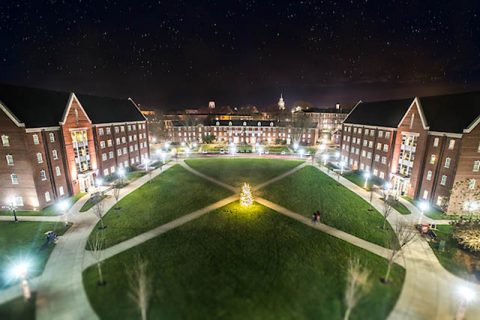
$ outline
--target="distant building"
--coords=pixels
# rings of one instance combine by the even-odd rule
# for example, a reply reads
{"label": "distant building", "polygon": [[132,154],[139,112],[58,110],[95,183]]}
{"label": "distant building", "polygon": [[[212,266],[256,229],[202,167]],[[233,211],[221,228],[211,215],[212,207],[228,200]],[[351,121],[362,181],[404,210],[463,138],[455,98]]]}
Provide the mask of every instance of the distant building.
{"label": "distant building", "polygon": [[0,85],[0,161],[0,191],[2,203],[11,198],[17,207],[24,210],[44,207],[52,204],[55,200],[91,190],[97,176],[107,176],[115,172],[119,168],[139,165],[149,154],[149,148],[146,119],[131,99],[119,99],[86,95],[69,92],[62,92],[6,85]]}
{"label": "distant building", "polygon": [[341,142],[341,158],[350,168],[368,171],[380,178],[392,183],[394,191],[399,195],[406,195],[413,198],[428,201],[433,205],[449,212],[461,214],[469,213],[473,202],[478,208],[480,201],[480,92],[465,93],[374,102],[359,102],[344,121]]}
{"label": "distant building", "polygon": [[283,98],[283,94],[281,94],[281,96],[278,102],[278,107],[280,111],[285,110],[285,102]]}

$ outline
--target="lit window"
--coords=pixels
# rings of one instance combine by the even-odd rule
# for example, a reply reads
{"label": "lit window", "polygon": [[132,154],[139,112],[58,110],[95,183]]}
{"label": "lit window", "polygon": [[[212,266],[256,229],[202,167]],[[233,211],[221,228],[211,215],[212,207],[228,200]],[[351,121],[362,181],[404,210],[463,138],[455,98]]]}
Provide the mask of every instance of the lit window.
{"label": "lit window", "polygon": [[428,191],[426,190],[424,190],[423,194],[423,198],[425,201],[428,197]]}
{"label": "lit window", "polygon": [[20,207],[24,205],[23,198],[24,197],[18,196],[16,197],[15,198],[15,205],[18,207]]}
{"label": "lit window", "polygon": [[110,127],[107,127],[106,130],[106,134],[111,134],[111,130]]}
{"label": "lit window", "polygon": [[445,164],[444,166],[445,168],[449,168],[450,167],[451,159],[452,158],[447,157],[445,160]]}
{"label": "lit window", "polygon": [[440,184],[444,186],[446,185],[447,177],[446,175],[442,175]]}
{"label": "lit window", "polygon": [[13,166],[14,164],[13,156],[9,154],[7,154],[6,157],[7,165],[9,166]]}
{"label": "lit window", "polygon": [[438,196],[437,199],[436,204],[437,206],[441,206],[443,205],[444,197],[440,196]]}
{"label": "lit window", "polygon": [[60,196],[62,196],[66,193],[64,193],[64,189],[63,186],[60,186],[59,188],[59,192]]}
{"label": "lit window", "polygon": [[55,137],[54,133],[50,132],[52,133],[49,133],[49,138],[51,143],[55,142]]}
{"label": "lit window", "polygon": [[430,169],[427,173],[426,180],[430,181],[432,177],[432,172]]}
{"label": "lit window", "polygon": [[57,160],[58,159],[58,155],[57,150],[52,150],[52,156],[53,160]]}
{"label": "lit window", "polygon": [[3,135],[1,136],[2,144],[5,148],[6,147],[10,146],[9,140],[9,136],[5,135]]}
{"label": "lit window", "polygon": [[11,173],[11,180],[12,184],[17,185],[18,183],[18,179],[17,175],[13,173],[12,175]]}
{"label": "lit window", "polygon": [[45,198],[46,202],[50,202],[51,200],[50,193],[49,192],[45,192]]}
{"label": "lit window", "polygon": [[472,190],[475,189],[476,185],[476,179],[470,179],[468,184],[468,188]]}
{"label": "lit window", "polygon": [[437,136],[434,140],[434,144],[433,145],[434,147],[438,147],[439,142],[439,138]]}
{"label": "lit window", "polygon": [[383,131],[378,131],[378,137],[381,138],[383,137]]}
{"label": "lit window", "polygon": [[448,149],[450,150],[454,149],[455,144],[455,140],[454,139],[450,139],[449,144],[449,145]]}
{"label": "lit window", "polygon": [[43,157],[42,153],[37,153],[37,162],[39,163],[43,163]]}
{"label": "lit window", "polygon": [[42,181],[48,180],[47,179],[45,170],[41,170],[40,173],[40,177]]}
{"label": "lit window", "polygon": [[475,162],[474,160],[473,171],[476,172],[480,171],[480,160],[476,160]]}
{"label": "lit window", "polygon": [[101,149],[105,148],[106,146],[106,145],[105,141],[100,141],[100,145]]}
{"label": "lit window", "polygon": [[57,176],[61,176],[61,171],[59,166],[57,166],[55,167],[56,175]]}
{"label": "lit window", "polygon": [[34,134],[33,137],[33,143],[36,145],[40,144],[39,143],[39,138],[37,134]]}
{"label": "lit window", "polygon": [[430,160],[430,164],[434,164],[436,159],[436,156],[435,155],[431,155]]}
{"label": "lit window", "polygon": [[390,132],[386,132],[385,134],[385,138],[388,138],[386,139],[390,138]]}

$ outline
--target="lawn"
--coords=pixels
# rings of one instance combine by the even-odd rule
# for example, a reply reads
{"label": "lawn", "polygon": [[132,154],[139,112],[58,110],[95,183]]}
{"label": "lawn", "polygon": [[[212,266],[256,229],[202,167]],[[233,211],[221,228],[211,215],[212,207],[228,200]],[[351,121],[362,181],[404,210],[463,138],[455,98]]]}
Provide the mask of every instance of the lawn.
{"label": "lawn", "polygon": [[215,158],[213,159],[192,159],[184,161],[191,167],[209,176],[236,187],[240,187],[245,182],[255,185],[265,182],[303,163],[303,161],[293,160],[264,159],[254,158]]}
{"label": "lawn", "polygon": [[[437,220],[454,220],[459,218],[459,216],[457,215],[450,215],[445,213],[439,209],[432,206],[429,206],[428,210],[424,211],[424,215],[432,219]],[[415,200],[409,197],[405,196],[403,198],[408,201],[415,205],[418,209],[420,201],[422,200]]]}
{"label": "lawn", "polygon": [[[411,214],[411,211],[404,205],[398,200],[397,200],[390,198],[389,200],[391,207],[403,215],[407,215]],[[383,201],[383,198],[382,199]]]}
{"label": "lawn", "polygon": [[[343,177],[349,180],[359,186],[363,188],[365,184],[365,178],[362,171],[351,171],[343,174]],[[379,186],[383,186],[385,182],[384,180],[377,177],[373,175],[371,175],[368,181],[367,185],[369,191],[374,185]]]}
{"label": "lawn", "polygon": [[145,232],[193,211],[204,207],[231,195],[231,191],[209,182],[189,172],[179,165],[175,165],[142,186],[119,201],[117,205],[109,210],[103,220],[108,227],[102,231],[96,228],[90,236],[90,240],[94,237],[96,232],[105,232],[105,245],[108,247]]}
{"label": "lawn", "polygon": [[24,297],[17,298],[4,304],[0,304],[0,319],[12,319],[31,320],[35,319],[35,304],[36,302],[35,297],[35,293],[32,293],[32,297],[26,303],[23,298]]}
{"label": "lawn", "polygon": [[95,205],[101,201],[103,201],[108,196],[103,194],[103,195],[96,197],[88,199],[80,209],[79,212],[85,212],[89,210],[95,206]]}
{"label": "lawn", "polygon": [[[17,216],[48,216],[61,215],[64,213],[63,212],[59,210],[55,204],[53,204],[41,210],[37,211],[16,211]],[[82,193],[80,192],[75,195],[71,197],[65,199],[69,205],[68,204],[69,209],[74,204],[82,197],[87,193]],[[12,216],[12,221],[13,219],[13,215],[11,211],[4,211],[0,210],[0,215],[8,215]]]}
{"label": "lawn", "polygon": [[28,261],[31,269],[29,276],[34,277],[41,274],[50,254],[54,247],[53,245],[45,246],[45,231],[55,230],[58,235],[62,235],[66,230],[64,222],[32,222],[22,221],[17,223],[11,222],[0,222],[0,284],[0,288],[8,286],[12,284],[10,272],[10,266],[18,261]]}
{"label": "lawn", "polygon": [[393,231],[390,226],[385,230],[381,229],[383,222],[383,217],[378,211],[374,209],[364,200],[314,167],[308,166],[289,176],[261,190],[261,194],[267,199],[309,218],[315,211],[320,210],[322,222],[335,228],[339,229],[363,239],[382,246],[386,246],[386,241],[390,236]]}
{"label": "lawn", "polygon": [[107,284],[98,288],[95,266],[88,269],[83,273],[84,285],[93,308],[102,319],[129,319],[140,318],[128,295],[126,270],[130,269],[135,258],[140,256],[148,261],[148,269],[153,290],[148,317],[154,319],[342,319],[345,308],[343,300],[344,280],[349,257],[358,257],[371,271],[372,292],[352,311],[351,319],[385,319],[393,307],[400,293],[405,271],[396,265],[393,269],[393,282],[386,286],[378,280],[386,271],[386,260],[274,212],[258,204],[245,208],[233,203],[107,260],[102,264]]}
{"label": "lawn", "polygon": [[[438,231],[434,231],[437,235],[437,241],[430,241],[429,244],[443,267],[452,273],[467,280],[468,280],[480,283],[480,256],[472,254],[459,248],[456,242],[452,237],[453,226],[449,225],[437,225]],[[440,241],[445,241],[445,245],[444,250],[440,250]],[[475,277],[475,271],[477,274],[478,278]]]}

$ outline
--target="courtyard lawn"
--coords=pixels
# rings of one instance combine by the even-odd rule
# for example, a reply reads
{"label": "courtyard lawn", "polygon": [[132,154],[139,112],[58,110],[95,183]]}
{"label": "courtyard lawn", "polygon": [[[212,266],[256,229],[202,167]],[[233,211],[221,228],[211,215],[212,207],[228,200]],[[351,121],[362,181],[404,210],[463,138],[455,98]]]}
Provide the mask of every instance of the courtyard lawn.
{"label": "courtyard lawn", "polygon": [[126,270],[130,269],[136,257],[141,257],[147,261],[153,292],[148,313],[149,319],[342,319],[345,308],[343,297],[346,271],[350,257],[358,257],[371,272],[372,291],[352,311],[351,319],[385,319],[394,306],[400,293],[405,271],[400,266],[394,266],[392,274],[392,284],[382,285],[378,279],[383,276],[387,266],[386,260],[279,214],[258,204],[245,208],[235,202],[107,260],[102,265],[107,284],[100,287],[96,285],[97,275],[95,267],[88,268],[83,275],[84,284],[91,304],[101,319],[130,319],[139,318],[139,313],[128,296]]}
{"label": "courtyard lawn", "polygon": [[[343,174],[343,177],[349,180],[359,186],[363,188],[365,184],[365,179],[362,171],[351,171]],[[374,185],[379,186],[383,186],[385,182],[384,180],[377,177],[373,175],[371,175],[369,179],[367,184],[368,188],[366,189],[370,190]]]}
{"label": "courtyard lawn", "polygon": [[95,206],[98,203],[108,197],[108,196],[103,194],[101,196],[88,199],[80,209],[79,212],[85,212],[89,210]]}
{"label": "courtyard lawn", "polygon": [[240,187],[244,182],[248,182],[253,186],[267,181],[303,163],[303,161],[293,160],[263,159],[257,158],[216,158],[212,159],[191,159],[184,162],[196,170],[235,187]]}
{"label": "courtyard lawn", "polygon": [[[480,255],[475,255],[459,248],[456,242],[452,237],[453,227],[450,225],[437,225],[437,230],[435,232],[437,236],[437,240],[428,242],[443,267],[452,273],[467,280],[480,283]],[[442,251],[440,247],[441,240],[445,241],[445,246]]]}
{"label": "courtyard lawn", "polygon": [[[37,211],[16,211],[17,216],[50,216],[61,215],[64,213],[59,210],[55,204],[53,204],[41,210]],[[71,197],[65,199],[68,203],[69,208],[75,204],[79,199],[83,197],[87,193],[82,193],[80,192],[75,195]],[[1,209],[3,210],[0,210],[0,215],[7,215],[12,216],[12,221],[13,219],[13,215],[11,211],[5,211],[5,209]]]}
{"label": "courtyard lawn", "polygon": [[310,218],[314,211],[320,210],[321,216],[321,222],[363,239],[382,246],[386,246],[386,242],[393,231],[388,223],[386,230],[381,229],[383,222],[383,216],[360,197],[314,167],[308,166],[289,176],[268,186],[265,190],[260,190],[261,194],[267,199],[282,206]]}
{"label": "courtyard lawn", "polygon": [[180,166],[175,165],[142,186],[119,201],[117,205],[109,210],[103,220],[107,228],[103,230],[95,229],[90,236],[90,240],[94,238],[97,232],[103,232],[105,236],[105,246],[108,247],[121,242],[173,220],[179,217],[218,201],[232,194],[231,191],[225,189],[196,176]]}
{"label": "courtyard lawn", "polygon": [[[459,218],[459,216],[458,215],[448,214],[445,213],[441,210],[432,206],[429,206],[428,210],[424,211],[424,215],[432,219],[437,220],[455,220]],[[415,205],[418,209],[419,208],[419,204],[422,200],[414,200],[410,197],[404,196],[403,198],[408,201]]]}
{"label": "courtyard lawn", "polygon": [[31,299],[25,302],[22,296],[6,303],[0,305],[0,319],[4,319],[33,320],[35,319],[35,309],[36,311],[35,305],[36,301],[35,297],[35,293],[32,293]]}
{"label": "courtyard lawn", "polygon": [[48,231],[55,231],[60,237],[66,230],[64,222],[32,222],[22,221],[17,223],[11,222],[0,222],[0,289],[13,284],[11,276],[9,274],[11,264],[20,261],[28,261],[31,266],[31,272],[29,272],[29,277],[35,277],[41,274],[50,254],[54,248],[54,245],[46,246],[46,238],[44,233]]}

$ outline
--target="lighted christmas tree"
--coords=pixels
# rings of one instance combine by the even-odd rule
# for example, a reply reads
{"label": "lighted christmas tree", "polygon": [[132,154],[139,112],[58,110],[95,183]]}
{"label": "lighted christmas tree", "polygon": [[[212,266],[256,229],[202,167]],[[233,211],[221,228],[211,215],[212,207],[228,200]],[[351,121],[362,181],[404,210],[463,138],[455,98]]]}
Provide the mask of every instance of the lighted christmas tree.
{"label": "lighted christmas tree", "polygon": [[249,206],[253,204],[253,197],[251,191],[250,185],[246,183],[244,183],[242,187],[242,190],[240,196],[240,204],[243,206]]}

